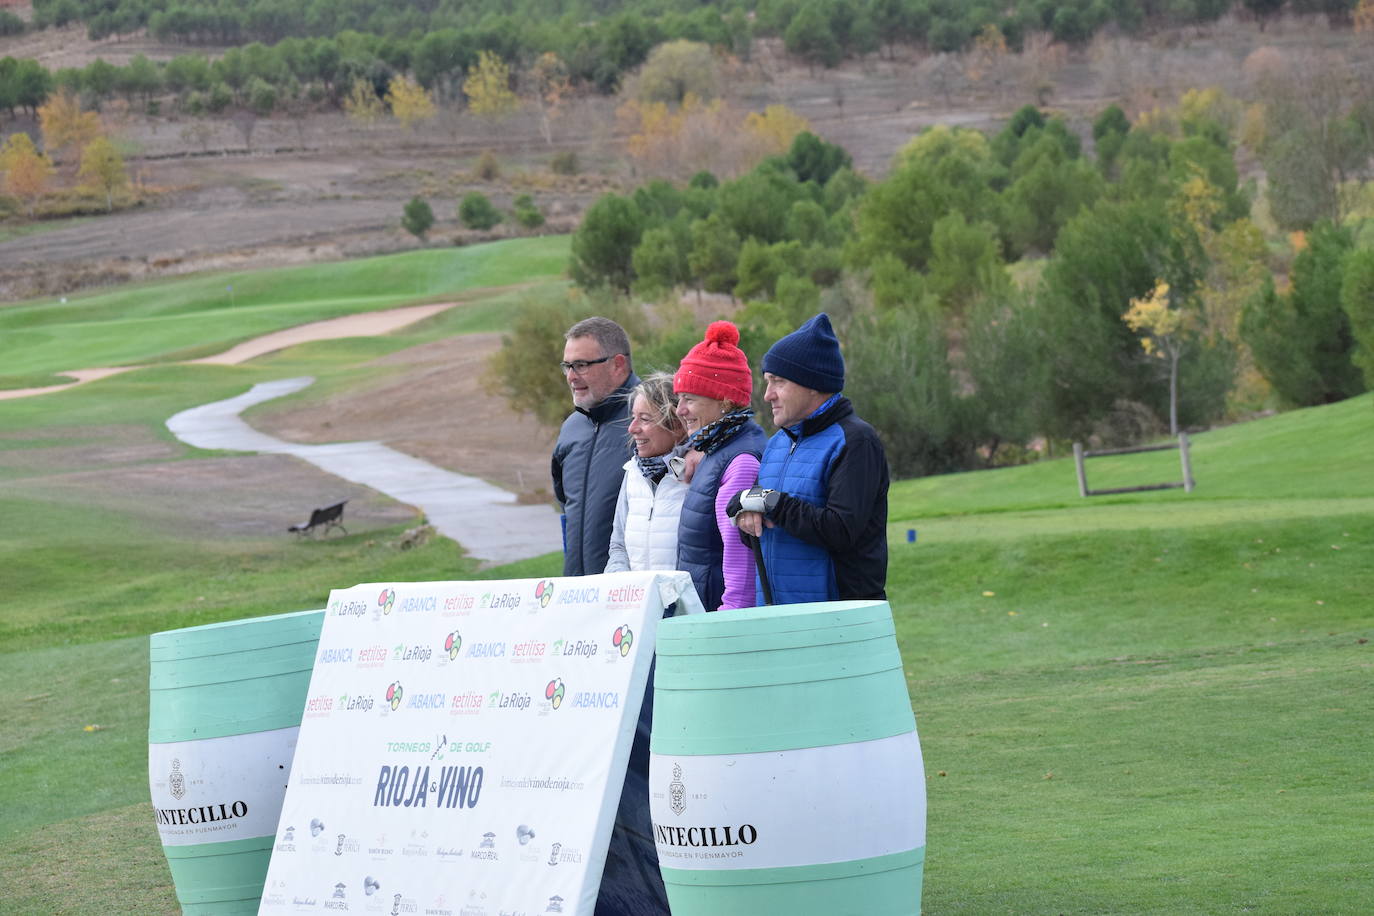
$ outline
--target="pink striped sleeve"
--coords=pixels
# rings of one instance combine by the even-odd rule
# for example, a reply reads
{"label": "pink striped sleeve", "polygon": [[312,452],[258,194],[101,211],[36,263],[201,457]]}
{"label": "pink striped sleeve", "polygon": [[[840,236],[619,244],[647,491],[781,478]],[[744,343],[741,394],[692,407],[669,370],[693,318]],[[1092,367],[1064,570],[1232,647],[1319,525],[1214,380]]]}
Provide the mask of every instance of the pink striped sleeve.
{"label": "pink striped sleeve", "polygon": [[726,507],[735,493],[753,486],[757,481],[760,460],[749,454],[740,454],[733,459],[724,471],[715,500],[715,515],[723,543],[723,572],[725,587],[720,610],[756,606],[756,590],[755,561],[751,549],[741,542],[738,531],[726,513]]}

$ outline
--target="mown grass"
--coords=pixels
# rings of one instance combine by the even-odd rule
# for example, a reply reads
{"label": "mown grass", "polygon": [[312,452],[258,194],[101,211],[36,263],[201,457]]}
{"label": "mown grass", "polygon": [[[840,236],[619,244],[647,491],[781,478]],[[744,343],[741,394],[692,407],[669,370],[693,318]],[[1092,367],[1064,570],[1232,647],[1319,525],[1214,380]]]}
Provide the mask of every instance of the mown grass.
{"label": "mown grass", "polygon": [[[1194,437],[1195,490],[1080,499],[1071,461],[902,482],[892,487],[889,591],[923,743],[930,805],[925,913],[1362,913],[1374,894],[1367,844],[1374,752],[1374,601],[1374,395],[1215,431]],[[173,441],[160,424],[179,409],[241,392],[254,381],[306,372],[321,379],[311,392],[367,383],[386,370],[367,363],[400,347],[453,333],[503,328],[507,304],[484,300],[383,339],[332,341],[294,348],[241,367],[165,367],[138,371],[43,398],[0,403],[0,563],[8,600],[0,624],[0,866],[11,880],[2,910],[15,913],[176,912],[170,883],[146,809],[147,633],[157,629],[317,606],[329,588],[368,580],[445,579],[480,575],[444,540],[404,553],[384,548],[391,529],[283,550],[278,542],[238,536],[219,543],[167,536],[138,511],[63,498],[46,478],[62,470],[96,469],[78,446],[129,440],[162,449],[152,463],[206,457]],[[1177,479],[1176,452],[1091,460],[1090,483],[1103,487]],[[556,574],[559,558],[548,556],[479,574],[511,578]]]}
{"label": "mown grass", "polygon": [[242,341],[291,326],[354,313],[442,299],[463,290],[509,286],[560,274],[568,262],[568,237],[548,236],[447,250],[434,249],[332,264],[186,277],[69,296],[65,303],[52,298],[0,308],[0,361],[8,375],[21,376],[84,368],[130,365],[211,355]]}
{"label": "mown grass", "polygon": [[[893,487],[890,592],[924,749],[931,811],[924,910],[928,913],[1359,913],[1366,910],[1374,879],[1361,839],[1374,793],[1374,714],[1374,497],[1374,396],[1210,432],[1193,438],[1197,489],[1081,499],[1071,459],[1000,471],[901,482]],[[1092,486],[1123,486],[1178,478],[1176,452],[1089,460]]]}

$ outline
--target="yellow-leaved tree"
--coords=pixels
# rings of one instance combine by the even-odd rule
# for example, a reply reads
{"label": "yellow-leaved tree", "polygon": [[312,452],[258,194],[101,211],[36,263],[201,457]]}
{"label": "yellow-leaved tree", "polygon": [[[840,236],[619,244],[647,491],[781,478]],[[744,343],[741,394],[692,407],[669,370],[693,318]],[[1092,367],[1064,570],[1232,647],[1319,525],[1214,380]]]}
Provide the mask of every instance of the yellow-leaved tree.
{"label": "yellow-leaved tree", "polygon": [[477,115],[498,120],[518,108],[519,100],[510,87],[510,69],[500,56],[485,50],[480,52],[478,62],[469,68],[463,86],[463,91],[468,100],[470,110]]}
{"label": "yellow-leaved tree", "polygon": [[785,153],[789,148],[797,135],[811,128],[807,119],[797,114],[785,106],[776,104],[767,106],[763,113],[752,112],[745,118],[745,127],[760,143],[764,156]]}
{"label": "yellow-leaved tree", "polygon": [[1264,401],[1269,388],[1254,363],[1253,355],[1240,332],[1241,313],[1245,302],[1260,291],[1270,274],[1265,264],[1267,249],[1262,233],[1249,218],[1241,217],[1218,227],[1218,219],[1224,206],[1222,191],[1210,182],[1201,166],[1190,164],[1192,175],[1179,184],[1168,204],[1171,215],[1183,238],[1190,235],[1200,244],[1202,257],[1197,265],[1202,278],[1195,300],[1198,306],[1198,344],[1205,347],[1227,344],[1236,354],[1236,381],[1230,396],[1231,403],[1251,407]]}
{"label": "yellow-leaved tree", "polygon": [[690,92],[676,110],[662,102],[644,103],[634,99],[621,106],[617,113],[628,132],[627,151],[646,174],[684,180],[703,169],[718,175],[741,172],[740,139],[749,136],[740,130],[741,118],[720,99],[704,102]]}
{"label": "yellow-leaved tree", "polygon": [[413,129],[417,122],[430,120],[434,117],[436,109],[430,93],[411,78],[403,76],[396,76],[390,81],[386,96],[386,102],[395,117],[407,129]]}
{"label": "yellow-leaved tree", "polygon": [[11,135],[0,151],[0,171],[3,175],[3,187],[6,192],[18,198],[26,204],[26,212],[32,218],[36,201],[44,192],[54,170],[51,161],[38,151],[28,134],[21,132]]}
{"label": "yellow-leaved tree", "polygon": [[67,150],[79,150],[103,133],[99,116],[95,111],[82,111],[79,99],[66,88],[48,96],[48,100],[37,109],[46,151],[54,156]]}
{"label": "yellow-leaved tree", "polygon": [[1361,34],[1374,34],[1374,0],[1360,0],[1352,15],[1352,22],[1355,32]]}
{"label": "yellow-leaved tree", "polygon": [[101,136],[88,143],[82,154],[79,175],[87,185],[105,194],[107,202],[107,211],[113,211],[113,193],[128,185],[129,181],[122,156],[108,137]]}
{"label": "yellow-leaved tree", "polygon": [[1169,360],[1170,410],[1170,435],[1178,435],[1177,404],[1178,365],[1184,348],[1184,333],[1189,327],[1188,317],[1182,309],[1173,307],[1170,301],[1170,285],[1159,280],[1149,296],[1132,299],[1130,309],[1121,317],[1133,331],[1142,336],[1141,343],[1146,355]]}
{"label": "yellow-leaved tree", "polygon": [[786,153],[796,136],[809,128],[807,121],[784,106],[770,105],[764,112],[743,114],[719,98],[706,102],[689,92],[677,108],[662,102],[646,102],[632,98],[616,111],[623,131],[628,134],[627,151],[644,174],[683,180],[700,171],[709,171],[721,178],[738,175],[752,168],[768,156]]}
{"label": "yellow-leaved tree", "polygon": [[976,86],[988,78],[994,93],[1000,95],[1009,56],[1009,51],[1005,36],[995,24],[987,23],[974,39],[973,46],[965,57],[964,68],[966,77]]}
{"label": "yellow-leaved tree", "polygon": [[531,69],[533,88],[533,96],[540,113],[540,127],[547,144],[552,145],[552,122],[560,114],[562,105],[571,92],[571,83],[569,71],[562,59],[552,52],[545,52],[535,62]]}
{"label": "yellow-leaved tree", "polygon": [[349,119],[370,128],[385,111],[384,102],[377,96],[373,83],[360,77],[354,80],[343,102],[344,109]]}

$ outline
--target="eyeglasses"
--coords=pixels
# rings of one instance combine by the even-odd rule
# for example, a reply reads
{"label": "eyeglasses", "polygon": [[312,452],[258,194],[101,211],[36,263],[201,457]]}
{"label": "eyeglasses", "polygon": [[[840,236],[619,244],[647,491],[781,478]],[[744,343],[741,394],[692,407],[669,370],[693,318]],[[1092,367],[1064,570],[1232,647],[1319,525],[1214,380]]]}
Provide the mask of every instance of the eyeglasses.
{"label": "eyeglasses", "polygon": [[594,360],[577,360],[569,362],[565,361],[559,363],[560,368],[565,375],[570,371],[581,376],[589,367],[607,362],[613,356],[605,356]]}

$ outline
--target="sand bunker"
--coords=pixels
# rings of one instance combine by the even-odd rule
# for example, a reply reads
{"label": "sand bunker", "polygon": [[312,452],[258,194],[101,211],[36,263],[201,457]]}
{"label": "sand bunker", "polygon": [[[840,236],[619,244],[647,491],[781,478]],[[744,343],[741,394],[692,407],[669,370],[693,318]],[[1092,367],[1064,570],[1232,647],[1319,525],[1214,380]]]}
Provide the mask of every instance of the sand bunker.
{"label": "sand bunker", "polygon": [[[388,333],[437,314],[459,303],[448,302],[363,313],[315,322],[271,333],[240,344],[220,354],[190,361],[190,364],[236,365],[257,357],[303,343],[352,337],[375,336]],[[12,399],[64,391],[85,383],[143,367],[142,366],[64,370],[61,375],[73,377],[74,381],[66,384],[33,388],[0,390],[0,400]]]}

